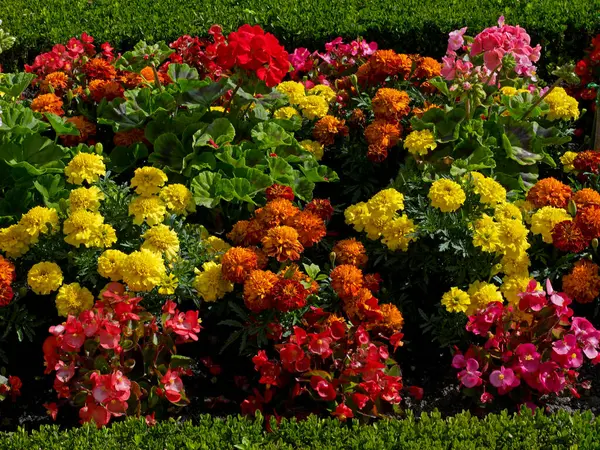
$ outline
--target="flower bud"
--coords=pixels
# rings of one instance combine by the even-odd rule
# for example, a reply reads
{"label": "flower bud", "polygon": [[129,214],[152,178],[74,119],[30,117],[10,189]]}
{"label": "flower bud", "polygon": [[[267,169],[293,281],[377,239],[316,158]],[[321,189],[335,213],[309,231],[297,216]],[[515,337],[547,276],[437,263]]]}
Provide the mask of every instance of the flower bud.
{"label": "flower bud", "polygon": [[[597,250],[598,248],[598,239],[596,238],[594,238],[591,243],[592,243],[592,246],[594,250]],[[591,255],[590,258],[591,260]]]}
{"label": "flower bud", "polygon": [[96,143],[94,147],[95,152],[100,155],[103,153],[103,144],[101,143]]}
{"label": "flower bud", "polygon": [[577,212],[577,207],[574,201],[571,199],[568,204],[567,210],[569,214],[574,218]]}
{"label": "flower bud", "polygon": [[332,251],[329,256],[330,262],[333,268],[334,266],[335,268],[335,264],[336,258],[337,256],[335,252]]}

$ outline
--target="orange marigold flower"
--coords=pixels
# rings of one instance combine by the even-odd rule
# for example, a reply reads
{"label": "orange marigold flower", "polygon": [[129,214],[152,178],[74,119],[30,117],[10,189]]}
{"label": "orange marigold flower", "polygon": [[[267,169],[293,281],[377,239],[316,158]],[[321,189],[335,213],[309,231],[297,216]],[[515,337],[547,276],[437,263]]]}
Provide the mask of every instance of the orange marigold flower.
{"label": "orange marigold flower", "polygon": [[327,115],[317,121],[313,129],[313,137],[320,143],[325,146],[334,144],[336,136],[347,136],[349,132],[349,128],[345,125],[345,121],[329,115]]}
{"label": "orange marigold flower", "polygon": [[357,295],[360,289],[364,289],[364,282],[362,270],[352,265],[344,264],[338,266],[331,271],[330,275],[332,287],[341,299],[346,301]]}
{"label": "orange marigold flower", "polygon": [[7,259],[0,255],[0,284],[5,284],[9,285],[15,280],[16,276],[15,268],[14,264]]}
{"label": "orange marigold flower", "polygon": [[277,259],[277,261],[282,262],[288,260],[292,261],[300,259],[299,258],[304,249],[298,238],[298,233],[294,228],[287,226],[276,226],[276,227],[269,229],[261,241],[264,250],[266,254]]}
{"label": "orange marigold flower", "polygon": [[298,281],[302,283],[309,283],[311,286],[307,288],[310,294],[316,294],[319,290],[319,286],[317,282],[313,280],[307,275],[301,271],[299,267],[296,263],[293,263],[288,266],[282,269],[278,274],[279,276]]}
{"label": "orange marigold flower", "polygon": [[573,165],[576,170],[582,172],[587,172],[597,174],[599,173],[600,165],[600,151],[595,151],[589,150],[578,153],[576,157],[573,161]]}
{"label": "orange marigold flower", "polygon": [[432,103],[426,102],[425,102],[422,108],[413,108],[412,112],[416,117],[421,118],[425,113],[431,109],[437,108],[438,109],[443,109],[438,105]]}
{"label": "orange marigold flower", "polygon": [[581,229],[587,238],[591,240],[591,239],[600,237],[600,207],[593,205],[578,210],[576,215],[575,220],[577,224]]}
{"label": "orange marigold flower", "polygon": [[245,220],[241,220],[235,223],[231,231],[227,234],[227,238],[231,241],[236,245],[244,245],[246,239],[248,227],[250,222]]}
{"label": "orange marigold flower", "polygon": [[254,246],[250,247],[249,248],[256,254],[257,258],[257,267],[262,270],[266,268],[268,264],[269,260],[268,261],[268,256],[263,250],[258,247]]}
{"label": "orange marigold flower", "polygon": [[589,240],[585,235],[576,221],[568,220],[559,223],[555,225],[552,231],[552,241],[554,246],[560,250],[565,252],[578,253],[584,250],[589,244]]}
{"label": "orange marigold flower", "polygon": [[81,69],[90,80],[98,79],[105,80],[112,80],[116,77],[117,73],[116,69],[107,61],[101,58],[95,58],[88,61]]}
{"label": "orange marigold flower", "polygon": [[258,265],[258,258],[255,252],[250,249],[239,247],[232,247],[221,257],[222,271],[223,277],[228,280],[235,283],[243,283],[250,273],[252,271],[257,269]]}
{"label": "orange marigold flower", "polygon": [[396,306],[392,304],[384,304],[380,306],[381,316],[381,320],[373,323],[368,326],[368,329],[373,329],[383,334],[393,334],[400,331],[404,323],[403,316]]}
{"label": "orange marigold flower", "polygon": [[80,135],[79,136],[69,135],[61,135],[60,137],[64,145],[69,146],[75,146],[81,143],[85,142],[92,136],[96,134],[96,125],[83,116],[73,116],[65,120],[68,122],[74,124],[79,131]]}
{"label": "orange marigold flower", "polygon": [[259,245],[267,230],[263,224],[263,223],[255,218],[249,222],[246,232],[245,241],[245,245]]}
{"label": "orange marigold flower", "polygon": [[402,131],[401,125],[396,123],[391,123],[385,120],[377,119],[368,126],[365,130],[365,137],[369,145],[381,146],[386,148],[390,148],[394,146],[399,142]]}
{"label": "orange marigold flower", "polygon": [[365,125],[366,121],[366,117],[364,112],[360,109],[356,108],[352,112],[348,120],[348,121],[352,126],[357,127],[362,127]]}
{"label": "orange marigold flower", "polygon": [[342,240],[336,243],[332,250],[336,256],[336,261],[340,264],[347,264],[355,266],[359,268],[365,266],[368,261],[368,257],[363,244],[354,238]]}
{"label": "orange marigold flower", "polygon": [[393,76],[397,75],[403,79],[407,79],[412,69],[413,62],[409,56],[405,54],[398,54],[392,50],[378,50],[370,57],[369,62],[372,74],[373,72],[377,76],[381,75],[388,76]]}
{"label": "orange marigold flower", "polygon": [[260,222],[261,227],[268,228],[281,225],[286,221],[290,219],[301,211],[289,200],[284,198],[277,198],[271,201],[270,201],[262,208],[255,211],[255,219]]}
{"label": "orange marigold flower", "polygon": [[598,265],[586,259],[582,259],[575,264],[570,274],[563,276],[562,282],[563,286],[563,291],[570,297],[580,303],[588,303],[594,300],[600,294],[600,278],[598,275]]}
{"label": "orange marigold flower", "polygon": [[293,201],[295,197],[292,188],[288,186],[278,184],[274,184],[269,187],[265,190],[266,196],[268,201],[271,201],[275,199],[280,198],[286,199],[290,201]]}
{"label": "orange marigold flower", "polygon": [[40,95],[33,99],[30,107],[33,111],[41,113],[52,113],[60,116],[64,115],[63,106],[63,101],[55,94],[50,93]]}
{"label": "orange marigold flower", "polygon": [[409,114],[410,110],[409,104],[410,98],[406,92],[390,88],[380,88],[377,92],[372,101],[372,106],[376,119],[384,119],[393,122],[399,121],[400,119]]}
{"label": "orange marigold flower", "polygon": [[107,80],[95,79],[90,82],[88,86],[92,98],[95,102],[100,103],[104,97],[107,101],[111,101],[116,98],[120,98],[124,96],[124,90],[120,83],[111,80]]}
{"label": "orange marigold flower", "polygon": [[305,211],[310,212],[316,215],[325,221],[329,220],[333,217],[334,210],[329,200],[325,199],[314,199],[308,203],[304,209]]}
{"label": "orange marigold flower", "polygon": [[52,91],[59,93],[62,93],[68,89],[70,82],[68,75],[63,72],[52,72],[45,77],[41,84],[40,88],[43,93],[48,93]]}
{"label": "orange marigold flower", "polygon": [[298,239],[304,248],[308,248],[319,242],[326,234],[326,227],[323,219],[312,213],[307,211],[300,211],[300,212],[287,220],[286,220],[285,224],[295,229],[298,234]]}
{"label": "orange marigold flower", "polygon": [[127,89],[132,89],[138,86],[144,82],[144,79],[138,74],[134,72],[122,72],[119,77],[119,80],[124,84]]}
{"label": "orange marigold flower", "polygon": [[578,209],[584,208],[588,206],[600,206],[600,193],[599,193],[593,189],[588,188],[584,188],[572,195],[572,199],[576,205]]}
{"label": "orange marigold flower", "polygon": [[430,57],[421,57],[417,59],[416,68],[413,77],[419,79],[427,79],[427,80],[440,75],[441,73],[441,64],[436,60]]}
{"label": "orange marigold flower", "polygon": [[377,145],[369,145],[367,153],[367,158],[371,161],[375,163],[380,163],[387,159],[388,153],[387,148],[383,146]]}
{"label": "orange marigold flower", "polygon": [[119,146],[128,147],[134,144],[143,142],[147,142],[145,136],[144,129],[137,128],[133,128],[125,131],[120,131],[116,133],[113,138],[113,142],[115,146]]}
{"label": "orange marigold flower", "polygon": [[[154,70],[148,66],[141,70],[140,75],[146,82],[150,83],[154,83],[155,79]],[[166,73],[158,72],[157,73],[160,84],[164,85],[172,83],[171,79]]]}
{"label": "orange marigold flower", "polygon": [[308,290],[304,288],[300,282],[292,279],[283,279],[279,279],[279,280],[272,289],[271,293],[273,301],[273,306],[279,311],[286,312],[298,309],[304,307],[306,304],[306,300],[309,294]]}
{"label": "orange marigold flower", "polygon": [[253,270],[249,274],[244,283],[243,297],[246,307],[253,312],[258,313],[271,307],[272,301],[271,290],[279,280],[279,277],[271,271]]}
{"label": "orange marigold flower", "polygon": [[367,288],[360,288],[354,296],[342,299],[344,302],[343,307],[350,318],[357,318],[362,321],[365,320],[381,320],[381,312],[378,303],[378,301]]}
{"label": "orange marigold flower", "polygon": [[558,208],[566,208],[572,195],[572,191],[570,187],[554,178],[550,177],[538,181],[529,191],[527,194],[527,201],[531,202],[536,208],[541,208],[546,206],[550,206]]}

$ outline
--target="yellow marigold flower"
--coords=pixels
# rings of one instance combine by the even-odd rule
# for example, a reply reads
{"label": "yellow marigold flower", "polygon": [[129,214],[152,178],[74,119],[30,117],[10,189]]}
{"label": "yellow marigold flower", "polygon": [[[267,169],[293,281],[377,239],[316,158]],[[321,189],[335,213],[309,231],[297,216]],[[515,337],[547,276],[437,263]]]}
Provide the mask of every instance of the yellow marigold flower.
{"label": "yellow marigold flower", "polygon": [[77,210],[72,212],[70,216],[65,221],[63,225],[63,232],[65,235],[65,242],[78,248],[82,243],[87,247],[95,246],[98,235],[105,219],[98,213],[82,210]]}
{"label": "yellow marigold flower", "polygon": [[422,155],[427,155],[429,151],[433,150],[437,147],[437,143],[435,141],[435,137],[431,131],[426,129],[421,131],[412,131],[404,140],[404,148],[408,150],[411,154],[415,156]]}
{"label": "yellow marigold flower", "polygon": [[474,222],[473,245],[482,249],[482,251],[493,253],[499,250],[502,245],[500,240],[498,224],[491,217],[484,213],[482,217]]}
{"label": "yellow marigold flower", "polygon": [[160,169],[153,167],[142,167],[136,169],[130,184],[132,188],[135,188],[135,192],[139,195],[144,197],[148,197],[160,193],[161,188],[168,180],[167,175]]}
{"label": "yellow marigold flower", "polygon": [[464,291],[456,287],[452,287],[449,291],[444,294],[441,302],[443,306],[445,306],[447,311],[452,312],[461,312],[465,313],[471,304],[471,300],[468,294]]}
{"label": "yellow marigold flower", "polygon": [[184,184],[171,184],[164,187],[160,192],[160,196],[169,211],[177,215],[186,215],[196,210],[194,200],[191,192]]}
{"label": "yellow marigold flower", "polygon": [[369,208],[365,202],[361,202],[354,205],[349,206],[344,213],[346,223],[353,226],[357,232],[361,232],[364,230],[366,225],[370,222],[371,218],[371,214]]}
{"label": "yellow marigold flower", "polygon": [[229,281],[223,278],[222,273],[222,265],[211,261],[203,263],[202,270],[203,271],[195,270],[196,276],[193,282],[193,286],[196,290],[199,296],[206,302],[213,302],[224,297],[226,293],[233,291],[234,285]]}
{"label": "yellow marigold flower", "polygon": [[530,264],[530,259],[526,251],[523,250],[517,253],[512,253],[504,255],[500,263],[500,267],[502,272],[506,275],[511,276],[517,275],[528,272]]}
{"label": "yellow marigold flower", "polygon": [[207,250],[211,255],[213,259],[218,260],[225,252],[231,248],[231,245],[230,245],[222,239],[215,236],[210,236],[206,239],[207,245]]}
{"label": "yellow marigold flower", "polygon": [[570,151],[566,151],[560,158],[561,163],[563,166],[563,170],[568,173],[574,171],[574,168],[573,163],[578,154],[577,152]]}
{"label": "yellow marigold flower", "polygon": [[471,303],[465,313],[470,316],[478,310],[485,308],[490,302],[504,302],[501,294],[496,286],[490,283],[479,281],[471,283],[467,292],[470,297]]}
{"label": "yellow marigold flower", "polygon": [[326,85],[321,84],[315,86],[308,91],[308,94],[314,96],[320,96],[324,98],[329,104],[336,98],[336,94],[332,88]]}
{"label": "yellow marigold flower", "polygon": [[137,196],[129,203],[129,215],[134,215],[133,224],[140,225],[145,221],[150,226],[158,224],[163,222],[166,212],[166,208],[164,202],[157,196],[147,197]]}
{"label": "yellow marigold flower", "polygon": [[97,186],[92,186],[88,188],[83,187],[75,189],[70,192],[69,199],[70,211],[74,211],[80,209],[82,209],[94,212],[98,211],[100,205],[100,201],[105,199],[104,195]]}
{"label": "yellow marigold flower", "polygon": [[305,150],[313,155],[317,161],[320,161],[324,155],[324,146],[318,142],[310,140],[304,140],[299,142],[300,146]]}
{"label": "yellow marigold flower", "polygon": [[511,254],[519,253],[528,248],[529,246],[527,239],[528,231],[524,224],[520,220],[512,219],[508,219],[498,222],[498,228],[499,238],[501,245],[501,250],[506,254]]}
{"label": "yellow marigold flower", "polygon": [[302,98],[299,102],[298,105],[302,111],[302,115],[308,119],[311,120],[319,119],[327,115],[329,109],[329,105],[327,101],[324,97],[311,95]]}
{"label": "yellow marigold flower", "polygon": [[37,243],[40,234],[46,234],[57,230],[59,221],[56,210],[40,206],[36,206],[23,215],[19,222],[19,224],[24,232],[28,235],[30,243]]}
{"label": "yellow marigold flower", "polygon": [[367,201],[367,206],[372,216],[378,217],[383,216],[392,216],[399,210],[404,210],[404,198],[403,194],[392,188],[388,188],[380,191]]}
{"label": "yellow marigold flower", "polygon": [[220,106],[211,106],[210,109],[210,111],[217,112],[223,112],[225,111],[224,107]]}
{"label": "yellow marigold flower", "polygon": [[[506,276],[503,279],[503,283],[500,289],[502,293],[509,303],[517,308],[520,300],[519,293],[525,292],[529,283],[531,278],[528,272],[524,272],[520,275]],[[541,286],[538,282],[536,290],[541,290]]]}
{"label": "yellow marigold flower", "polygon": [[505,86],[500,89],[501,94],[504,95],[511,97],[516,95],[518,92],[519,91],[515,88],[511,86]]}
{"label": "yellow marigold flower", "polygon": [[371,217],[369,221],[365,225],[365,231],[369,239],[374,240],[378,239],[382,234],[384,229],[388,226],[388,223],[395,217],[393,216],[380,215],[382,216]]}
{"label": "yellow marigold flower", "polygon": [[494,180],[483,175],[477,172],[472,172],[471,174],[474,186],[474,192],[480,196],[480,201],[486,204],[495,205],[506,201],[506,191],[504,187]]}
{"label": "yellow marigold flower", "polygon": [[531,224],[531,220],[532,216],[536,209],[534,204],[526,200],[518,200],[514,202],[514,205],[518,207],[522,214],[524,220],[526,224]]}
{"label": "yellow marigold flower", "polygon": [[179,281],[172,272],[163,278],[160,284],[158,292],[161,295],[173,295],[175,292],[179,284]]}
{"label": "yellow marigold flower", "polygon": [[69,183],[80,185],[85,181],[91,183],[98,181],[99,177],[105,175],[106,169],[102,158],[100,155],[88,153],[79,153],[71,160],[65,168],[65,174]]}
{"label": "yellow marigold flower", "polygon": [[144,243],[142,244],[141,249],[146,249],[160,254],[165,256],[167,260],[171,260],[176,257],[180,247],[177,233],[164,224],[160,224],[152,227],[143,234]]}
{"label": "yellow marigold flower", "polygon": [[21,225],[12,225],[8,227],[0,229],[0,250],[4,252],[8,256],[12,258],[16,258],[25,254],[29,249],[30,241],[30,237],[26,232]]}
{"label": "yellow marigold flower", "polygon": [[541,234],[544,242],[550,244],[553,242],[552,235],[552,230],[557,223],[564,221],[571,221],[572,217],[563,209],[549,206],[545,206],[537,211],[532,217],[531,230],[533,234]]}
{"label": "yellow marigold flower", "polygon": [[299,103],[305,96],[305,89],[303,84],[298,82],[290,81],[285,81],[276,86],[276,90],[281,93],[287,95],[290,104],[294,105]]}
{"label": "yellow marigold flower", "polygon": [[409,243],[416,240],[416,236],[414,236],[416,229],[413,221],[405,215],[397,217],[390,221],[388,221],[382,232],[382,241],[390,250],[394,251],[396,250],[407,251]]}
{"label": "yellow marigold flower", "polygon": [[494,209],[494,217],[499,221],[507,219],[513,219],[522,220],[522,214],[520,209],[515,205],[511,203],[503,202],[496,205]]}
{"label": "yellow marigold flower", "polygon": [[439,179],[433,183],[429,191],[428,197],[430,198],[432,206],[439,209],[443,212],[452,212],[458,210],[462,204],[464,204],[466,197],[465,193],[458,183],[447,179]]}
{"label": "yellow marigold flower", "polygon": [[115,250],[107,250],[102,253],[98,259],[98,272],[102,277],[111,279],[111,281],[120,281],[122,278],[122,269],[127,255],[121,251]]}
{"label": "yellow marigold flower", "polygon": [[63,275],[61,269],[56,263],[50,262],[41,262],[34,265],[28,272],[27,281],[32,290],[39,295],[47,295],[56,290],[62,285],[63,279]]}
{"label": "yellow marigold flower", "polygon": [[556,87],[545,97],[544,101],[550,108],[546,115],[547,119],[552,120],[578,120],[580,113],[577,100],[567,94],[564,88]]}
{"label": "yellow marigold flower", "polygon": [[91,309],[94,303],[94,297],[88,289],[79,285],[79,283],[73,283],[69,284],[66,284],[60,287],[55,301],[57,309],[59,315],[65,317],[69,315],[77,316],[82,312]]}
{"label": "yellow marigold flower", "polygon": [[295,116],[300,117],[300,115],[298,111],[294,108],[290,106],[280,108],[274,112],[274,118],[277,119],[282,119],[289,120],[293,117]]}
{"label": "yellow marigold flower", "polygon": [[166,269],[162,257],[158,254],[143,248],[141,251],[137,251],[130,254],[126,257],[121,268],[123,279],[131,291],[149,292],[156,286],[160,285],[166,275]]}
{"label": "yellow marigold flower", "polygon": [[111,225],[107,224],[103,224],[98,228],[97,228],[93,234],[93,236],[89,246],[104,248],[108,248],[117,242],[117,238],[115,229]]}

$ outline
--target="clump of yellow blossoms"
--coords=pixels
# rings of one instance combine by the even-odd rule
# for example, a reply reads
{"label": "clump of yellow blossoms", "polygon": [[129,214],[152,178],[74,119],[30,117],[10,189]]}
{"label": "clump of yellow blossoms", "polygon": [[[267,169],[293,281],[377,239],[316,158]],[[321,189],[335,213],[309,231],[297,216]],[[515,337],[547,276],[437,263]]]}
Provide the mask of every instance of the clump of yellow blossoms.
{"label": "clump of yellow blossoms", "polygon": [[305,88],[303,84],[298,82],[290,81],[285,81],[276,86],[276,90],[281,93],[287,95],[290,104],[295,105],[299,103],[305,96]]}
{"label": "clump of yellow blossoms", "polygon": [[564,221],[571,221],[572,218],[564,209],[546,206],[541,208],[533,214],[531,221],[531,230],[533,234],[541,234],[544,242],[550,244],[553,242],[552,231],[555,225]]}
{"label": "clump of yellow blossoms", "polygon": [[390,249],[406,251],[410,242],[416,240],[416,227],[413,221],[404,214],[399,215],[398,211],[404,209],[404,196],[393,188],[389,188],[379,192],[366,202],[362,202],[348,207],[345,212],[346,223],[350,224],[359,232],[366,231],[368,238],[374,240],[383,238],[382,242]]}
{"label": "clump of yellow blossoms", "polygon": [[318,162],[323,158],[324,154],[324,146],[318,142],[310,140],[304,140],[299,142],[300,146],[305,150],[312,154]]}
{"label": "clump of yellow blossoms", "polygon": [[94,297],[88,289],[79,285],[79,283],[64,284],[59,290],[55,300],[58,313],[62,316],[66,317],[70,315],[78,316],[81,312],[91,309],[94,303]]}
{"label": "clump of yellow blossoms", "polygon": [[166,207],[163,201],[157,196],[146,197],[138,196],[131,201],[129,205],[129,215],[134,215],[133,224],[140,225],[145,222],[149,225],[155,225],[163,222],[166,212]]}
{"label": "clump of yellow blossoms", "polygon": [[203,264],[202,271],[195,270],[196,276],[193,282],[193,286],[196,290],[198,294],[205,302],[212,302],[222,298],[227,292],[232,292],[234,287],[233,283],[223,278],[222,273],[222,265],[212,261],[210,261]]}
{"label": "clump of yellow blossoms", "polygon": [[498,287],[490,283],[480,281],[476,281],[470,285],[467,292],[470,298],[470,304],[466,312],[467,315],[471,315],[479,309],[485,308],[490,302],[503,302],[502,294],[498,291]]}
{"label": "clump of yellow blossoms", "polygon": [[577,152],[570,151],[566,151],[560,158],[561,163],[563,167],[564,172],[571,172],[575,170],[573,163],[578,154]]}
{"label": "clump of yellow blossoms", "polygon": [[20,257],[29,251],[30,246],[38,242],[39,236],[53,233],[59,229],[58,213],[53,209],[38,206],[33,208],[24,215],[18,223],[5,228],[0,229],[0,250],[4,252],[7,256],[14,258]]}
{"label": "clump of yellow blossoms", "polygon": [[580,113],[577,100],[567,94],[564,88],[556,87],[544,98],[544,101],[550,108],[546,115],[549,120],[578,120]]}
{"label": "clump of yellow blossoms", "polygon": [[311,96],[318,96],[323,97],[329,104],[336,98],[336,94],[332,88],[326,85],[321,84],[315,86],[308,90],[308,94]]}
{"label": "clump of yellow blossoms", "polygon": [[99,176],[104,176],[107,171],[102,158],[100,155],[88,153],[79,153],[69,162],[64,171],[69,183],[80,185],[85,181],[89,183],[94,183],[99,180]]}
{"label": "clump of yellow blossoms", "polygon": [[288,120],[295,116],[300,118],[300,115],[298,111],[294,108],[290,106],[286,106],[288,107],[284,107],[280,108],[274,112],[274,118],[277,119],[283,119]]}
{"label": "clump of yellow blossoms", "polygon": [[431,131],[426,129],[421,131],[413,131],[408,135],[406,137],[403,144],[405,149],[415,156],[423,155],[427,155],[429,151],[433,150],[437,147],[437,143],[435,141],[435,137]]}
{"label": "clump of yellow blossoms", "polygon": [[63,275],[61,269],[56,263],[50,262],[41,262],[32,266],[28,273],[27,281],[32,290],[39,295],[47,295],[57,290],[62,285],[63,279]]}
{"label": "clump of yellow blossoms", "polygon": [[315,120],[323,117],[328,114],[329,108],[329,103],[324,97],[320,96],[312,95],[301,98],[298,103],[298,106],[301,110],[304,117],[310,120]]}
{"label": "clump of yellow blossoms", "polygon": [[91,186],[90,188],[83,187],[72,190],[69,195],[69,206],[71,212],[78,210],[86,210],[96,212],[100,207],[100,202],[105,199],[104,195],[99,188],[95,186]]}
{"label": "clump of yellow blossoms", "polygon": [[504,187],[496,181],[477,172],[472,172],[470,173],[474,186],[474,192],[480,196],[481,202],[491,205],[495,205],[506,201],[506,191]]}
{"label": "clump of yellow blossoms", "polygon": [[70,216],[64,221],[63,227],[63,231],[65,235],[65,242],[76,247],[83,245],[87,247],[98,247],[102,248],[111,246],[117,241],[115,229],[110,225],[104,223],[104,218],[100,213],[79,209],[71,212]]}
{"label": "clump of yellow blossoms", "polygon": [[165,256],[168,261],[174,259],[179,251],[179,240],[176,232],[164,224],[160,224],[152,227],[142,235],[144,242],[141,247],[141,249],[146,249]]}
{"label": "clump of yellow blossoms", "polygon": [[471,300],[469,296],[466,292],[462,290],[457,287],[453,287],[442,296],[442,305],[450,312],[460,312],[465,313],[470,306]]}
{"label": "clump of yellow blossoms", "polygon": [[177,184],[170,184],[162,188],[159,195],[160,198],[164,203],[168,211],[177,215],[185,215],[196,211],[195,204],[191,191],[184,185],[175,183]]}
{"label": "clump of yellow blossoms", "polygon": [[439,209],[443,212],[453,212],[459,209],[464,203],[466,199],[466,194],[459,184],[451,180],[445,179],[439,179],[434,182],[429,190],[428,197],[431,201],[432,206]]}
{"label": "clump of yellow blossoms", "polygon": [[156,253],[146,249],[139,250],[127,255],[121,266],[121,271],[123,280],[132,291],[147,292],[160,285],[166,275],[166,269],[162,257]]}
{"label": "clump of yellow blossoms", "polygon": [[109,249],[103,252],[98,259],[98,273],[103,277],[111,279],[111,281],[119,281],[123,279],[122,269],[127,256],[126,254],[118,250]]}
{"label": "clump of yellow blossoms", "polygon": [[160,169],[152,167],[143,167],[135,169],[134,176],[131,180],[130,187],[135,188],[135,192],[142,197],[149,197],[159,193],[162,187],[168,180],[167,175]]}

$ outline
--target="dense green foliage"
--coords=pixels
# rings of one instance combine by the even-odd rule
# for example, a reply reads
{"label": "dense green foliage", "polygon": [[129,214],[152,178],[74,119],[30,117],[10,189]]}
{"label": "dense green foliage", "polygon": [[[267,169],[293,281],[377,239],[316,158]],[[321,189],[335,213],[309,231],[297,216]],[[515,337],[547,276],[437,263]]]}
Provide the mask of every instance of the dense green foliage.
{"label": "dense green foliage", "polygon": [[319,419],[314,416],[303,422],[284,421],[272,432],[265,432],[262,420],[252,421],[231,417],[224,420],[203,416],[198,423],[161,422],[149,429],[142,420],[131,420],[98,430],[88,425],[61,433],[56,426],[46,426],[29,434],[26,430],[0,435],[0,449],[44,448],[61,449],[186,449],[322,449],[436,449],[528,449],[572,448],[583,449],[598,448],[594,438],[600,430],[600,421],[594,419],[590,413],[570,415],[563,410],[553,415],[531,414],[527,413],[511,416],[505,413],[478,419],[465,412],[444,420],[437,412],[417,419],[410,414],[403,420],[380,421],[372,425],[344,424],[334,419]]}
{"label": "dense green foliage", "polygon": [[332,2],[321,0],[267,0],[259,2],[248,0],[182,0],[175,2],[159,2],[152,0],[48,0],[42,3],[35,0],[6,0],[0,3],[0,16],[7,30],[17,37],[16,45],[1,57],[6,68],[14,70],[17,62],[31,61],[38,53],[85,31],[100,41],[109,41],[118,49],[130,48],[139,40],[155,41],[162,40],[171,41],[183,34],[205,34],[210,24],[221,24],[227,32],[244,23],[259,23],[268,31],[274,32],[288,49],[303,46],[313,49],[332,38],[363,36],[378,43],[382,47],[439,57],[445,52],[448,32],[466,26],[478,30],[494,25],[500,15],[505,15],[507,22],[522,25],[530,33],[533,42],[543,44],[545,61],[540,66],[580,56],[592,33],[600,30],[599,0],[576,0],[560,2],[553,0],[531,0],[516,2],[509,0],[407,0],[392,2],[385,0],[343,0]]}

